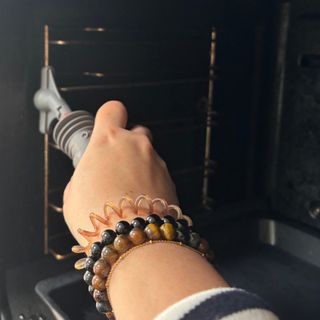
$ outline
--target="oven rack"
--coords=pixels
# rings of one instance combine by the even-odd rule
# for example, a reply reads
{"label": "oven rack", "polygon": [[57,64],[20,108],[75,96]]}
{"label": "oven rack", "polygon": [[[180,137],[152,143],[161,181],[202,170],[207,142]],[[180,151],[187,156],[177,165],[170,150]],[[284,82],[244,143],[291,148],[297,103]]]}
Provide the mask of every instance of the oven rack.
{"label": "oven rack", "polygon": [[[212,29],[208,38],[208,32],[190,30],[176,33],[171,30],[151,32],[152,39],[147,41],[144,37],[149,32],[138,30],[109,29],[105,27],[85,27],[81,28],[59,27],[44,25],[43,61],[45,66],[51,65],[55,68],[57,81],[59,90],[63,95],[67,95],[67,101],[71,100],[79,94],[88,94],[111,91],[119,92],[137,90],[164,88],[168,87],[201,86],[205,89],[207,95],[202,95],[200,101],[194,109],[186,115],[180,114],[162,119],[142,119],[138,123],[148,127],[159,136],[187,135],[188,134],[195,135],[200,132],[204,132],[202,141],[204,152],[201,163],[172,170],[171,174],[175,182],[196,177],[201,178],[201,202],[196,206],[211,210],[214,201],[209,194],[210,177],[215,173],[216,163],[212,160],[211,149],[211,137],[212,127],[217,124],[215,120],[217,115],[213,108],[213,99],[215,75],[216,29]],[[149,62],[157,61],[156,56],[152,56],[154,49],[163,46],[172,46],[177,48],[178,44],[183,47],[177,50],[178,58],[185,54],[191,38],[193,47],[203,41],[207,42],[207,53],[209,50],[209,63],[206,67],[206,75],[198,73],[192,63],[185,69],[180,66],[176,70],[162,69],[155,71],[152,64],[148,65],[152,69],[150,73],[148,68],[144,71],[139,69],[128,72],[113,70],[108,70],[108,66],[86,66],[82,70],[80,60],[73,65],[68,58],[69,53],[84,47],[97,48],[104,46],[122,46],[129,47],[146,46],[150,47],[151,57]],[[70,238],[70,234],[67,230],[62,231],[50,225],[51,213],[64,213],[60,202],[52,199],[53,194],[62,194],[63,188],[51,186],[49,174],[52,164],[49,157],[60,149],[51,141],[48,127],[44,136],[44,253],[53,255],[56,259],[61,260],[71,257],[71,253],[60,245],[56,246],[55,242],[66,243],[64,238]],[[70,61],[70,71],[58,66],[60,65],[69,67],[65,60]],[[105,41],[103,35],[108,35],[111,39]],[[55,50],[58,50],[58,59],[55,59]],[[132,34],[136,35],[138,39],[132,40]],[[173,61],[176,56],[170,51]],[[94,111],[89,105],[90,112]],[[208,60],[206,55],[203,60]],[[157,65],[161,66],[159,60]]]}

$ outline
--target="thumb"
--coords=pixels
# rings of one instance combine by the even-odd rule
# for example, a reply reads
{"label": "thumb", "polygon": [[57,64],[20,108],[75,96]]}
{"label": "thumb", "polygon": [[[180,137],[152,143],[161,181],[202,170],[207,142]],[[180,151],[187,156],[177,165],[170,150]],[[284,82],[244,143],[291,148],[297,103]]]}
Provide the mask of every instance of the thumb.
{"label": "thumb", "polygon": [[119,101],[108,101],[100,107],[96,115],[94,127],[93,131],[93,135],[100,135],[104,133],[106,128],[111,127],[118,127],[125,128],[127,121],[127,112],[125,106]]}

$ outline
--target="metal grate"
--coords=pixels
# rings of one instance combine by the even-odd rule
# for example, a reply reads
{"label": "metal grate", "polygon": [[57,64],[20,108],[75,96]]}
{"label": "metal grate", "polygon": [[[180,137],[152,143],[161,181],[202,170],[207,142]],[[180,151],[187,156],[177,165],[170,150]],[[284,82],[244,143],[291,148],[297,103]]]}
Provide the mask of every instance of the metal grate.
{"label": "metal grate", "polygon": [[[55,78],[62,96],[73,109],[84,109],[94,114],[102,103],[110,99],[121,99],[128,108],[130,122],[129,127],[138,123],[149,127],[154,135],[155,146],[160,155],[165,159],[177,188],[180,201],[183,207],[192,210],[201,208],[210,209],[213,200],[209,195],[210,176],[214,171],[215,164],[211,156],[211,130],[214,123],[215,112],[213,106],[216,31],[186,30],[177,31],[169,30],[131,30],[111,29],[103,27],[87,27],[81,28],[59,27],[44,25],[44,64],[53,66],[55,70]],[[44,254],[52,253],[57,259],[64,259],[70,255],[63,247],[68,243],[64,239],[69,234],[61,216],[52,213],[62,213],[61,203],[63,187],[72,173],[71,162],[63,156],[51,139],[47,128],[44,140]]]}

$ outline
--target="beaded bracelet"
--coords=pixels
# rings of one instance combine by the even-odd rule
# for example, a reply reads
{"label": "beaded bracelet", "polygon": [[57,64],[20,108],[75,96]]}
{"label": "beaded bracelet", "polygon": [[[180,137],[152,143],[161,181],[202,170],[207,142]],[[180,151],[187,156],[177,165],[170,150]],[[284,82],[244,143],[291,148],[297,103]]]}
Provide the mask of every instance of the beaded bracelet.
{"label": "beaded bracelet", "polygon": [[74,264],[77,270],[86,269],[83,278],[88,286],[88,290],[96,302],[96,307],[99,312],[105,314],[109,320],[114,318],[108,294],[108,288],[113,271],[120,262],[133,251],[146,245],[160,242],[182,246],[197,252],[210,261],[213,259],[213,253],[210,249],[207,241],[201,238],[197,233],[192,230],[192,220],[187,216],[177,214],[177,220],[171,215],[167,214],[162,219],[158,214],[150,213],[145,220],[141,217],[137,217],[132,220],[130,225],[126,220],[117,222],[115,231],[108,229],[101,231],[101,240],[91,243],[89,242],[91,248],[86,247],[74,246],[72,251],[78,253],[85,252],[88,256],[79,260]]}

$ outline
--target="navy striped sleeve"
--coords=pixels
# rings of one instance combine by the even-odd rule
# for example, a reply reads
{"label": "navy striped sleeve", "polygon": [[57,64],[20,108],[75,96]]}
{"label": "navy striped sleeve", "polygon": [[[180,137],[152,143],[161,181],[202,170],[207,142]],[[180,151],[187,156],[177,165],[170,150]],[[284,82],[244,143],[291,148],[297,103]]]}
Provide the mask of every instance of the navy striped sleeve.
{"label": "navy striped sleeve", "polygon": [[157,320],[245,320],[279,320],[265,301],[253,294],[240,289],[224,288],[222,289],[213,289],[197,293],[178,302],[164,311],[154,319]]}

